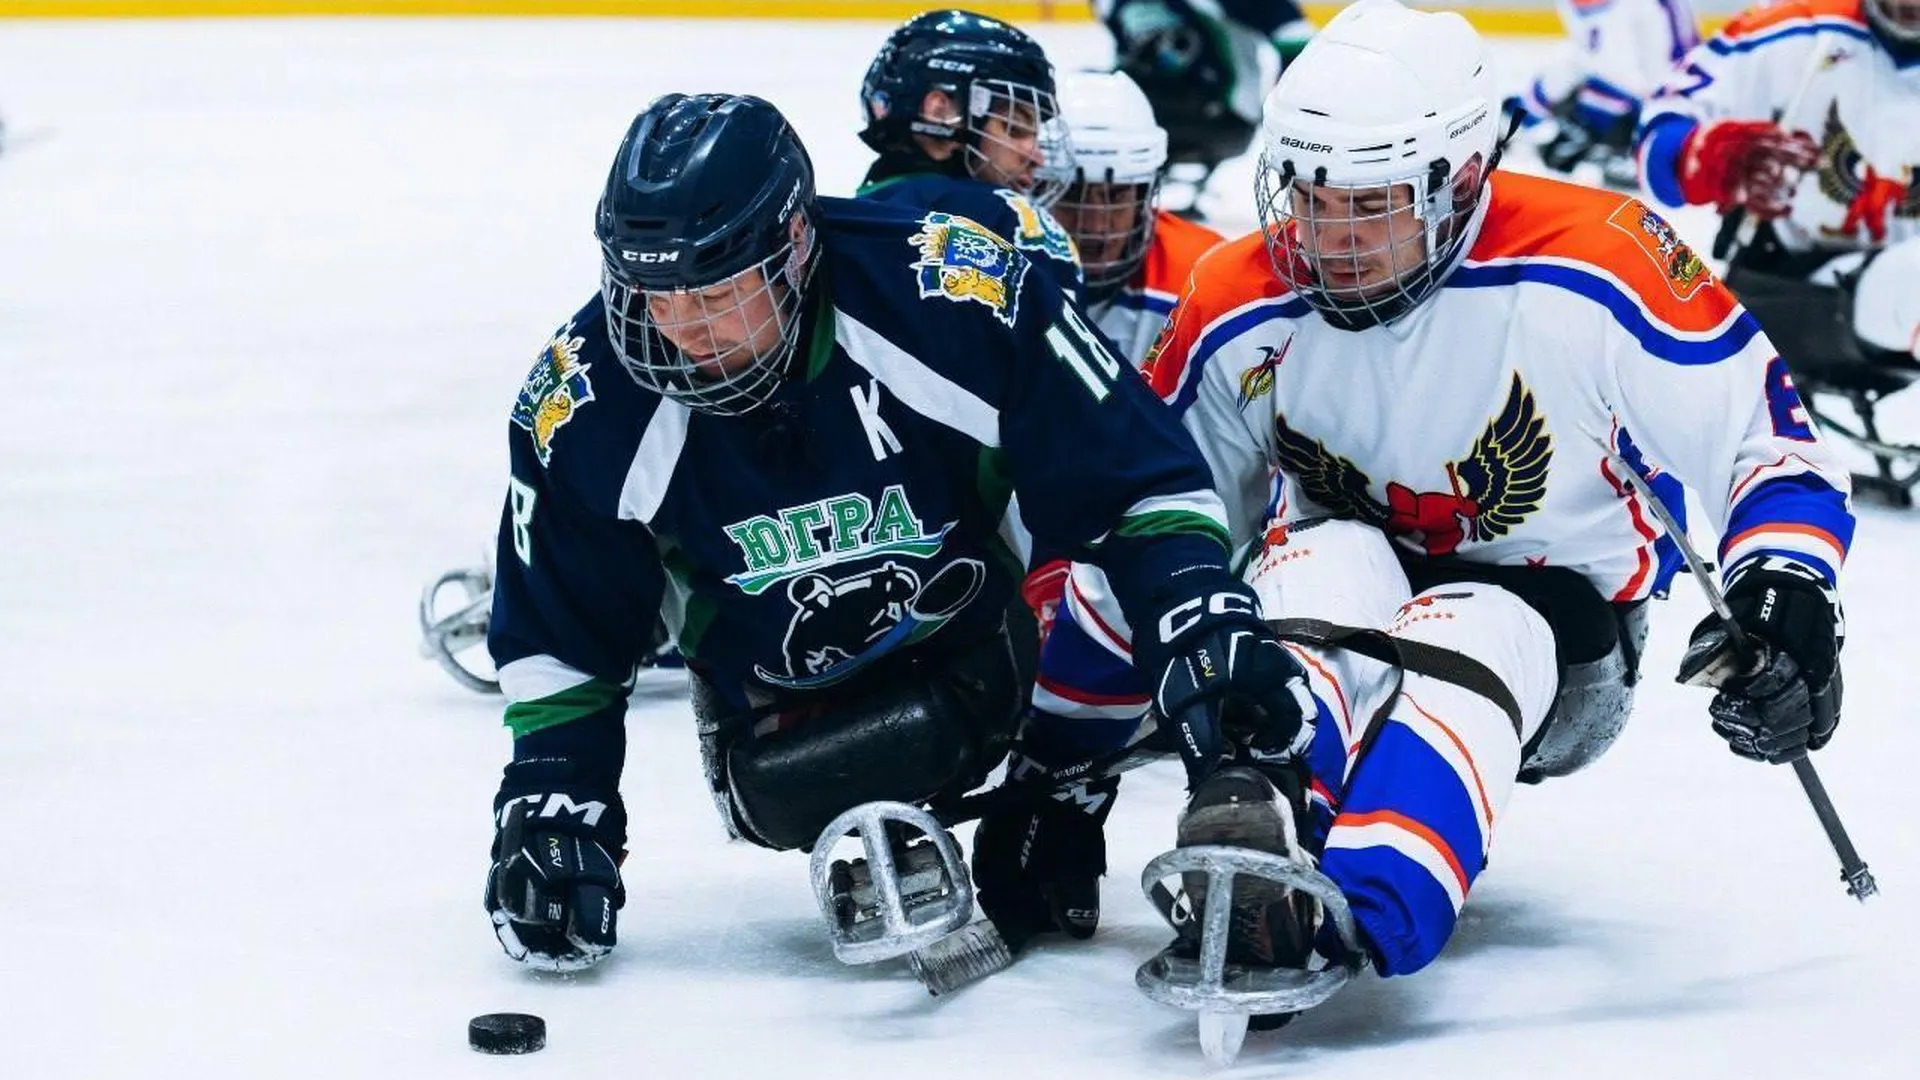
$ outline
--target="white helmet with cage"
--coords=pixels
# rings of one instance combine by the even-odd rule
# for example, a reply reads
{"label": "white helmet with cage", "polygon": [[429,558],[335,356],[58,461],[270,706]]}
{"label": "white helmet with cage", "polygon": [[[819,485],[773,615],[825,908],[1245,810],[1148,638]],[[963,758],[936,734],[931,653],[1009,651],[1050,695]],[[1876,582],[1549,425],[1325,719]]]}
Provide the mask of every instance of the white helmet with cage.
{"label": "white helmet with cage", "polygon": [[1080,252],[1089,295],[1096,298],[1123,285],[1144,261],[1152,240],[1155,199],[1168,157],[1168,134],[1155,120],[1153,107],[1140,87],[1125,73],[1082,71],[1063,74],[1059,86],[1060,115],[1073,133],[1070,186],[1051,209],[1074,239]]}
{"label": "white helmet with cage", "polygon": [[1477,230],[1477,212],[1500,146],[1498,109],[1486,45],[1464,18],[1454,13],[1411,10],[1395,0],[1358,0],[1329,22],[1286,69],[1265,103],[1256,191],[1263,228],[1276,272],[1333,324],[1351,330],[1392,323],[1430,296]]}

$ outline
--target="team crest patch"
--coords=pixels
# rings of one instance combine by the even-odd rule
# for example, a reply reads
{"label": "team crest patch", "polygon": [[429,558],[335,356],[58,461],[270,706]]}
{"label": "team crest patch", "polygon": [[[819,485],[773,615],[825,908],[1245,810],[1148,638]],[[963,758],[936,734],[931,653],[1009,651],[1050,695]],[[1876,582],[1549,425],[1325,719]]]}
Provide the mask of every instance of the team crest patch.
{"label": "team crest patch", "polygon": [[547,465],[552,455],[552,441],[557,430],[571,420],[579,408],[594,400],[595,395],[588,375],[591,365],[579,363],[579,353],[585,338],[571,335],[573,327],[569,326],[554,337],[540,355],[522,387],[511,414],[512,422],[530,433],[540,465]]}
{"label": "team crest patch", "polygon": [[1032,251],[1057,261],[1068,262],[1078,266],[1080,262],[1077,246],[1072,238],[1050,213],[1034,204],[1025,196],[1009,189],[999,189],[994,192],[1014,210],[1016,225],[1011,238],[1015,247],[1023,251]]}
{"label": "team crest patch", "polygon": [[1277,370],[1284,361],[1290,349],[1293,338],[1291,334],[1278,350],[1270,346],[1260,346],[1261,357],[1258,363],[1243,373],[1240,380],[1239,406],[1243,409],[1258,399],[1271,393],[1275,384]]}
{"label": "team crest patch", "polygon": [[933,211],[921,219],[921,229],[908,240],[921,255],[911,266],[917,274],[921,298],[941,297],[956,302],[976,302],[989,307],[1001,322],[1011,327],[1016,321],[1019,285],[1026,268],[1025,259],[1006,241],[969,218]]}
{"label": "team crest patch", "polygon": [[1453,555],[1464,541],[1487,542],[1509,534],[1542,506],[1553,456],[1553,439],[1532,392],[1515,372],[1504,403],[1464,456],[1447,463],[1448,491],[1422,491],[1392,480],[1385,485],[1385,502],[1371,495],[1372,480],[1355,462],[1328,449],[1323,442],[1290,428],[1284,416],[1275,416],[1274,428],[1280,465],[1312,501],[1339,518],[1361,521],[1384,530],[1398,541],[1432,556]]}
{"label": "team crest patch", "polygon": [[1608,217],[1608,223],[1629,235],[1649,256],[1667,278],[1671,291],[1680,300],[1689,300],[1711,277],[1709,269],[1688,244],[1681,240],[1670,224],[1649,208],[1635,201],[1628,201]]}
{"label": "team crest patch", "polygon": [[892,484],[876,499],[858,491],[793,506],[726,525],[725,532],[741,552],[743,570],[724,579],[749,597],[783,592],[791,608],[778,663],[755,664],[756,675],[767,684],[797,690],[816,689],[841,681],[894,650],[906,648],[936,632],[976,598],[986,578],[985,564],[976,559],[944,557],[944,543],[957,521],[931,528],[913,508],[903,485]]}

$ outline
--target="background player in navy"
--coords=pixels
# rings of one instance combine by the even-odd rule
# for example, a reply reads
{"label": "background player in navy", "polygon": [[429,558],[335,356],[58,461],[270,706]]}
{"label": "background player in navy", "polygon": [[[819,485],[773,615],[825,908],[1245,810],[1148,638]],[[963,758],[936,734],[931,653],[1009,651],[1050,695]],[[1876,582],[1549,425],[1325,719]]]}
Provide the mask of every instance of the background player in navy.
{"label": "background player in navy", "polygon": [[951,9],[922,13],[898,27],[875,56],[863,80],[861,99],[866,124],[860,138],[878,154],[857,194],[862,197],[969,217],[1001,235],[1077,297],[1081,279],[1078,256],[1070,238],[1046,209],[1065,190],[1071,166],[1069,135],[1058,115],[1054,69],[1039,44],[1017,27],[983,15]]}
{"label": "background player in navy", "polygon": [[712,793],[735,834],[774,849],[807,846],[835,814],[873,800],[919,801],[974,785],[998,762],[1026,701],[1003,620],[1022,570],[1000,537],[1011,495],[1019,492],[1035,539],[1102,565],[1137,624],[1171,627],[1135,653],[1201,740],[1219,740],[1219,711],[1230,706],[1254,717],[1245,737],[1300,728],[1301,672],[1261,620],[1251,592],[1227,570],[1222,506],[1191,437],[1011,243],[961,217],[816,196],[808,154],[776,108],[754,97],[666,95],[637,117],[615,159],[596,221],[604,259],[602,290],[544,348],[512,412],[510,490],[501,525],[490,641],[515,742],[499,788],[487,908],[508,955],[545,969],[583,968],[613,948],[627,825],[620,795],[626,686],[668,592],[675,593]]}

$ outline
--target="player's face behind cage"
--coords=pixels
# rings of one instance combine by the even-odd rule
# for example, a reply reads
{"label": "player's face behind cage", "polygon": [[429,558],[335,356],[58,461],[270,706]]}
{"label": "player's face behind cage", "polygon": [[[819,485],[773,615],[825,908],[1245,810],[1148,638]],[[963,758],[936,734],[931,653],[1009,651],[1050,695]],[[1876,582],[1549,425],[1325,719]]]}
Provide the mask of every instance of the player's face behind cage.
{"label": "player's face behind cage", "polygon": [[1099,183],[1082,179],[1069,187],[1052,209],[1057,220],[1072,237],[1078,248],[1088,289],[1097,292],[1122,285],[1143,262],[1151,242],[1153,222],[1152,206],[1158,183]]}
{"label": "player's face behind cage", "polygon": [[1256,195],[1266,242],[1276,274],[1335,325],[1358,328],[1389,323],[1413,309],[1432,292],[1459,251],[1481,187],[1477,158],[1453,175],[1362,186],[1315,183],[1294,173],[1289,163],[1276,168],[1263,160],[1256,175]]}
{"label": "player's face behind cage", "polygon": [[[969,137],[964,141],[968,174],[986,182],[1024,192],[1043,206],[1052,203],[1065,188],[1066,179],[1062,171],[1071,159],[1066,125],[1059,117],[1055,94],[1035,87],[1001,80],[977,80],[970,85],[965,127]],[[935,93],[929,103],[936,109],[953,107],[944,94]],[[939,117],[946,123],[958,123],[959,117]]]}
{"label": "player's face behind cage", "polygon": [[796,212],[790,220],[788,242],[754,265],[711,284],[670,289],[646,289],[625,279],[609,260],[602,269],[611,343],[639,384],[703,412],[739,416],[768,400],[786,375],[796,345],[807,282],[813,265],[814,232],[805,214]]}

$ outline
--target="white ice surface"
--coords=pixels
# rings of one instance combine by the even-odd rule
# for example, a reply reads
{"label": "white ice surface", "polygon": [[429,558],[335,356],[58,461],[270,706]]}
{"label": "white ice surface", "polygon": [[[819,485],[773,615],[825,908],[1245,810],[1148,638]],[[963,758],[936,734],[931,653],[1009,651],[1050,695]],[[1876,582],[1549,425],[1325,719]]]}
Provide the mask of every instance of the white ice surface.
{"label": "white ice surface", "polygon": [[[502,493],[504,413],[535,350],[597,284],[590,211],[629,117],[657,91],[756,90],[784,105],[813,149],[825,191],[847,191],[861,172],[854,89],[883,25],[608,21],[0,24],[0,104],[23,144],[0,164],[0,731],[0,1078],[517,1077],[1188,1076],[1204,1073],[1190,1018],[1151,1004],[1131,988],[1132,968],[1167,939],[1131,878],[1170,839],[1179,781],[1165,766],[1134,775],[1115,819],[1104,931],[1091,944],[1047,946],[959,997],[930,1001],[905,971],[840,968],[816,923],[801,857],[726,845],[702,787],[686,707],[670,697],[636,705],[625,789],[636,833],[617,958],[577,979],[529,976],[499,954],[479,905],[492,794],[508,745],[495,703],[463,691],[415,655],[412,603],[425,578],[486,548]],[[1913,553],[1920,517],[1866,507],[1851,567],[1847,724],[1818,764],[1887,893],[1864,909],[1842,894],[1833,858],[1789,773],[1736,761],[1706,728],[1703,696],[1667,679],[1701,603],[1688,586],[1658,615],[1638,714],[1619,747],[1590,773],[1517,795],[1455,940],[1435,967],[1408,979],[1365,981],[1276,1037],[1250,1039],[1239,1076],[1672,1077],[1919,1077],[1920,906]],[[533,1010],[550,1021],[551,1047],[528,1059],[484,1059],[464,1046],[465,1019],[494,1010]],[[1042,34],[1070,62],[1101,57],[1096,30],[1066,26]],[[1245,165],[1222,173],[1216,213],[1245,225]],[[1509,83],[1538,46],[1508,46]]]}

